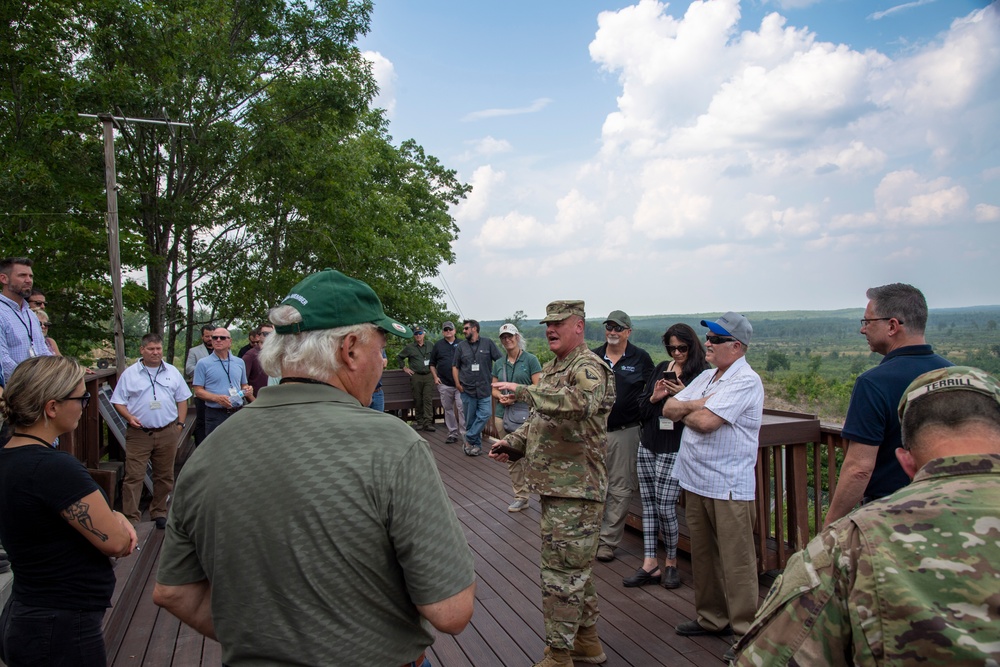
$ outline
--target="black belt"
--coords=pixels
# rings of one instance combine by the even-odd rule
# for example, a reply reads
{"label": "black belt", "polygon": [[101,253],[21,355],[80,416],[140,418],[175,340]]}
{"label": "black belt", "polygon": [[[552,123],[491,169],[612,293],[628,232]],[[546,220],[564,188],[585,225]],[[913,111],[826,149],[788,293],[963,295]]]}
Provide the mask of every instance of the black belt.
{"label": "black belt", "polygon": [[640,425],[639,421],[626,424],[608,428],[608,432],[613,432],[623,430],[630,428],[639,426]]}
{"label": "black belt", "polygon": [[229,414],[233,414],[243,408],[243,406],[238,407],[234,408],[217,408],[205,405],[206,409],[212,410],[223,411]]}
{"label": "black belt", "polygon": [[[160,432],[172,426],[176,425],[176,421],[172,423],[162,427],[142,427],[138,429],[148,434]],[[129,426],[133,429],[134,427]]]}

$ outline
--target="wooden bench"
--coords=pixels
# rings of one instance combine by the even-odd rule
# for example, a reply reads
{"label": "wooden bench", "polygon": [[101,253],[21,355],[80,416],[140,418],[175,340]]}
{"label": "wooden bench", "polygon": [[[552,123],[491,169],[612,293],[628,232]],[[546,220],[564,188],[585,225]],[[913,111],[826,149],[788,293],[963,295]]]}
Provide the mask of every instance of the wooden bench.
{"label": "wooden bench", "polygon": [[[410,378],[402,369],[384,370],[382,377],[382,388],[384,393],[385,405],[384,410],[405,420],[413,417],[415,407],[410,386]],[[435,418],[443,417],[443,410],[439,395],[435,387],[432,404]]]}

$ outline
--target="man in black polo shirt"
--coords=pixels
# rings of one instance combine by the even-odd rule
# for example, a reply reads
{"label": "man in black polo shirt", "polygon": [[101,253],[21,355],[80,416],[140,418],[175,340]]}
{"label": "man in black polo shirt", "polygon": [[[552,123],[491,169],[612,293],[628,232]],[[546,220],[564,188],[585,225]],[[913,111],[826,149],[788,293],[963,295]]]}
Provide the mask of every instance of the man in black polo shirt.
{"label": "man in black polo shirt", "polygon": [[615,377],[617,398],[608,419],[608,439],[606,460],[609,482],[597,556],[598,560],[607,562],[614,559],[614,550],[622,539],[626,517],[633,493],[638,488],[637,461],[640,434],[638,398],[651,376],[654,366],[649,353],[628,341],[632,328],[631,318],[624,312],[617,310],[611,312],[605,322],[606,344],[592,351],[611,367]]}
{"label": "man in black polo shirt", "polygon": [[446,321],[442,327],[442,334],[443,338],[435,343],[431,351],[430,360],[430,369],[442,403],[446,426],[449,432],[445,442],[449,444],[457,442],[465,433],[465,420],[461,396],[456,387],[452,371],[452,366],[457,345],[454,322]]}

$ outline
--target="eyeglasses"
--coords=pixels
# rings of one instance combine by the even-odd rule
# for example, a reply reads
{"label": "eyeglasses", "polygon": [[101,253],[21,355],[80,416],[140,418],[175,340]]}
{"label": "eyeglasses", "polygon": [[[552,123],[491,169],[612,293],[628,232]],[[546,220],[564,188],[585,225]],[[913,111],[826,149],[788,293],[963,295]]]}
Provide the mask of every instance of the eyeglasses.
{"label": "eyeglasses", "polygon": [[[888,321],[897,318],[889,317],[882,317],[878,318],[864,318],[860,320],[862,327],[865,327],[872,322],[881,321]],[[905,323],[902,321],[897,319],[898,324],[902,325]]]}
{"label": "eyeglasses", "polygon": [[730,342],[737,342],[735,338],[716,335],[710,334],[706,334],[706,340],[710,343],[714,345],[718,345]]}
{"label": "eyeglasses", "polygon": [[616,324],[606,323],[605,326],[606,331],[611,332],[618,332],[618,333],[622,332],[628,328]]}
{"label": "eyeglasses", "polygon": [[443,328],[443,331],[452,331],[455,329],[452,327],[447,327]]}
{"label": "eyeglasses", "polygon": [[214,335],[210,338],[212,338],[212,340],[227,340],[231,338],[230,336],[218,336]]}
{"label": "eyeglasses", "polygon": [[676,351],[682,354],[686,354],[689,350],[689,346],[685,344],[676,346],[666,345],[666,350],[668,354],[673,355]]}
{"label": "eyeglasses", "polygon": [[46,329],[47,329],[51,326],[50,325],[48,322],[40,322],[40,324],[41,328]]}
{"label": "eyeglasses", "polygon": [[29,299],[28,301],[30,305],[35,307],[44,309],[46,305],[46,301],[42,300],[33,300]]}
{"label": "eyeglasses", "polygon": [[58,399],[60,403],[72,400],[76,400],[80,401],[82,410],[88,406],[91,395],[89,392],[86,392],[80,396],[69,396],[62,399]]}

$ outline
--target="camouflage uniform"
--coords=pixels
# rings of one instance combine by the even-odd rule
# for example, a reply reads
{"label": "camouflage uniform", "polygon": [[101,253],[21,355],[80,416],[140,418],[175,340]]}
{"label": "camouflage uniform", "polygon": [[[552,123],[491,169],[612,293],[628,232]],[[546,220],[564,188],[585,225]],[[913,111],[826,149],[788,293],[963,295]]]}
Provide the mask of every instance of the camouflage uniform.
{"label": "camouflage uniform", "polygon": [[538,386],[518,386],[514,400],[528,403],[533,409],[524,425],[505,439],[509,445],[526,453],[528,486],[541,497],[541,582],[547,646],[572,650],[578,628],[594,626],[598,616],[597,595],[591,572],[597,549],[608,479],[605,465],[607,417],[615,401],[615,385],[611,369],[582,343],[562,360],[554,359],[544,366]]}
{"label": "camouflage uniform", "polygon": [[1000,454],[939,457],[922,466],[908,486],[837,521],[791,558],[783,575],[775,582],[749,633],[739,642],[737,665],[1000,665]]}

